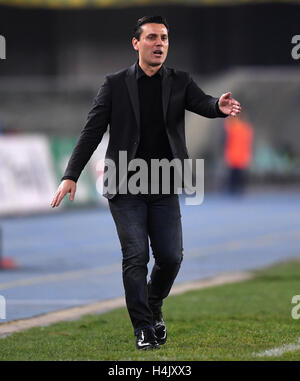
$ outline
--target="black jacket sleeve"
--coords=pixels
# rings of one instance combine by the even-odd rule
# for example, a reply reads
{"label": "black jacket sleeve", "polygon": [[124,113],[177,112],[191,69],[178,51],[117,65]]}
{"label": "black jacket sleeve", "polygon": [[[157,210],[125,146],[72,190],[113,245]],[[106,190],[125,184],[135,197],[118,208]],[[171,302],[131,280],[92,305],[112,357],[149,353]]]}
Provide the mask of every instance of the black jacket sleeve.
{"label": "black jacket sleeve", "polygon": [[187,110],[206,117],[210,118],[223,117],[227,117],[227,115],[221,112],[218,105],[218,101],[219,99],[206,94],[202,91],[189,75],[189,82],[186,90],[185,107]]}
{"label": "black jacket sleeve", "polygon": [[92,108],[88,114],[87,120],[85,125],[81,131],[79,138],[71,156],[64,174],[61,180],[70,179],[76,182],[85,166],[95,150],[98,146],[110,122],[111,108],[111,91],[108,78],[106,77],[104,82],[94,100]]}

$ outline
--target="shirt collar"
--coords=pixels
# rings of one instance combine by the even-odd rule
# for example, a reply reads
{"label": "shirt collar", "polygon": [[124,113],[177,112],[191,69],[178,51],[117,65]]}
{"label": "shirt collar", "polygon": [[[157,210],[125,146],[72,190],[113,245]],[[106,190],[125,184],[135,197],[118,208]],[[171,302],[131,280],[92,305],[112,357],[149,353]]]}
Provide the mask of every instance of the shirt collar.
{"label": "shirt collar", "polygon": [[[139,65],[139,61],[137,61],[135,67],[136,65],[135,71],[136,75],[136,79],[138,80],[142,77],[144,76],[148,77]],[[163,64],[161,67],[155,75],[159,74],[159,75],[162,79],[163,73]]]}

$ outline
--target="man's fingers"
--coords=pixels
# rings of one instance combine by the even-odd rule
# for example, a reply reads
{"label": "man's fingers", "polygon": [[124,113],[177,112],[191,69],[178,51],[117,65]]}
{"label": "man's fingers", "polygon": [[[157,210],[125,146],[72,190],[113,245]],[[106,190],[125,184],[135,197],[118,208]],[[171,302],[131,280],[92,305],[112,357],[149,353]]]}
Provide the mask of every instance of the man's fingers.
{"label": "man's fingers", "polygon": [[226,99],[229,99],[232,93],[230,92],[226,93],[221,96]]}
{"label": "man's fingers", "polygon": [[239,102],[233,99],[232,98],[231,105],[233,110],[239,112],[241,111],[241,106]]}
{"label": "man's fingers", "polygon": [[220,104],[224,107],[224,111],[226,108],[227,112],[224,113],[227,113],[229,115],[234,116],[234,117],[241,112],[241,108],[242,109],[240,104],[236,99],[232,98],[231,97],[232,93],[230,92],[226,92],[228,93],[223,94],[220,99],[221,100]]}
{"label": "man's fingers", "polygon": [[56,204],[57,208],[64,197],[66,193],[65,193],[61,191],[59,194]]}
{"label": "man's fingers", "polygon": [[53,207],[55,207],[59,206],[60,203],[62,198],[61,195],[61,191],[59,191],[54,198],[51,205]]}
{"label": "man's fingers", "polygon": [[75,196],[75,187],[72,187],[70,194],[70,200],[73,201]]}
{"label": "man's fingers", "polygon": [[66,193],[61,191],[61,190],[57,192],[51,204],[52,208],[59,206],[59,205],[61,201],[65,195]]}
{"label": "man's fingers", "polygon": [[75,197],[76,187],[76,183],[70,180],[64,180],[58,188],[56,193],[51,203],[51,207],[53,208],[59,206],[62,200],[66,195],[68,193],[70,193],[70,200],[73,201]]}
{"label": "man's fingers", "polygon": [[58,196],[58,191],[53,198],[51,204],[51,205],[53,208],[55,204]]}
{"label": "man's fingers", "polygon": [[58,194],[57,192],[53,199],[51,203],[51,207],[54,208],[55,207],[57,202],[59,192]]}
{"label": "man's fingers", "polygon": [[237,110],[233,109],[230,113],[231,116],[235,116],[240,113],[240,110]]}

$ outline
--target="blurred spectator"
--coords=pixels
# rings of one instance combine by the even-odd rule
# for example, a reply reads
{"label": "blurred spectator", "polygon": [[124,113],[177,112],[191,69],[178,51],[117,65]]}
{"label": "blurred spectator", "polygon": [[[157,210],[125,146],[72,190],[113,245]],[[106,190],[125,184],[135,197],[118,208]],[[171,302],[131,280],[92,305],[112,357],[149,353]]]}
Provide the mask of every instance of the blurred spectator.
{"label": "blurred spectator", "polygon": [[242,194],[244,191],[246,183],[246,170],[250,165],[252,158],[253,129],[245,117],[239,116],[241,117],[228,117],[225,121],[224,125],[226,137],[225,142],[224,158],[226,164],[229,169],[228,176],[228,182],[227,184],[229,193],[234,194]]}

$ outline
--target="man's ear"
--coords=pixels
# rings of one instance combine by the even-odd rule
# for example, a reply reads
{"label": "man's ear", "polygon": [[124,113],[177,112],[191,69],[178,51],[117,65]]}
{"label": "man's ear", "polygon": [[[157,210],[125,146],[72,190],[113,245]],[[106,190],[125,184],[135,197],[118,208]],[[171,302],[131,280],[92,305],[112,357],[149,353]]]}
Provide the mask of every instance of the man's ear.
{"label": "man's ear", "polygon": [[132,39],[132,44],[134,49],[138,52],[138,42],[139,42],[134,36]]}

